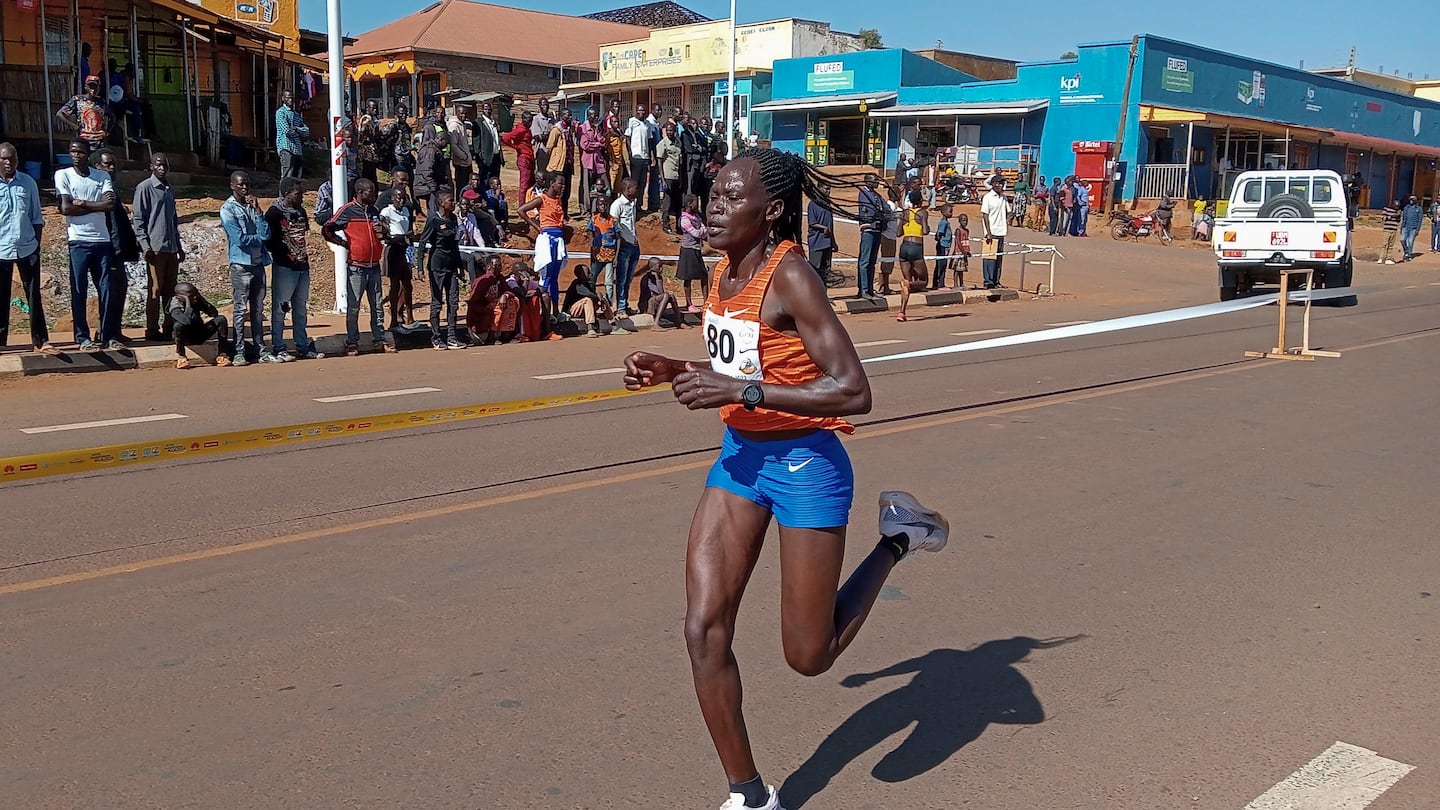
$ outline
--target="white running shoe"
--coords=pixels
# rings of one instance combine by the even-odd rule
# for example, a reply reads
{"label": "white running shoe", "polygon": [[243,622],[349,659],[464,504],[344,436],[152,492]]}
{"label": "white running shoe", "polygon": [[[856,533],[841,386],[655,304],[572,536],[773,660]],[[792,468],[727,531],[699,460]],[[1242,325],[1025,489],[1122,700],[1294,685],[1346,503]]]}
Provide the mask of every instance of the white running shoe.
{"label": "white running shoe", "polygon": [[938,551],[944,548],[948,540],[949,525],[947,520],[939,513],[922,505],[913,495],[902,491],[885,491],[880,494],[879,532],[882,537],[904,534],[909,538],[909,552],[920,550]]}
{"label": "white running shoe", "polygon": [[766,804],[759,808],[747,808],[744,802],[744,795],[739,793],[731,793],[728,800],[721,806],[720,810],[784,810],[780,803],[778,792],[773,786],[766,786],[769,793]]}

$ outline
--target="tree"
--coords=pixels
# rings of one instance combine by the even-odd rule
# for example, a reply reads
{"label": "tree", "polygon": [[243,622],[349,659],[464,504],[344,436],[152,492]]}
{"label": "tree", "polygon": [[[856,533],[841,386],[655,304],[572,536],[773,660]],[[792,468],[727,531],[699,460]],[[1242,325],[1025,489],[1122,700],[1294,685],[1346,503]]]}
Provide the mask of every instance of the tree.
{"label": "tree", "polygon": [[1062,53],[1060,57],[1062,59],[1078,59],[1078,54],[1073,51],[1067,51]]}
{"label": "tree", "polygon": [[874,28],[863,28],[857,33],[864,49],[882,49],[885,47],[883,41],[882,36],[878,30]]}

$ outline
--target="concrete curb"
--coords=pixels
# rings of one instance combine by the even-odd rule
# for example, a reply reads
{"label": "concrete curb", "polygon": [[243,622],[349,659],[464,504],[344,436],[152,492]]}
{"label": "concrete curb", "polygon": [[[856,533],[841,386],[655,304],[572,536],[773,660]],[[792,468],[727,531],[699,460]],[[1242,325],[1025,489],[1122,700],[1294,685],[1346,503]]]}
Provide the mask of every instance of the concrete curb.
{"label": "concrete curb", "polygon": [[[77,350],[66,351],[57,357],[30,352],[0,354],[0,380],[47,374],[66,374],[172,367],[177,357],[172,345],[143,345],[116,351],[81,352]],[[431,334],[427,325],[406,335],[386,331],[386,336],[402,351],[432,348]],[[325,355],[324,359],[345,358],[345,336],[337,334],[315,337],[316,350]],[[622,320],[621,325],[632,332],[657,328],[654,319],[648,315],[639,314]],[[186,351],[192,361],[213,365],[215,352],[213,343],[203,347],[192,347]],[[556,331],[567,337],[580,337],[584,329],[574,320],[560,323]],[[361,341],[362,352],[369,353],[369,339],[367,330]]]}

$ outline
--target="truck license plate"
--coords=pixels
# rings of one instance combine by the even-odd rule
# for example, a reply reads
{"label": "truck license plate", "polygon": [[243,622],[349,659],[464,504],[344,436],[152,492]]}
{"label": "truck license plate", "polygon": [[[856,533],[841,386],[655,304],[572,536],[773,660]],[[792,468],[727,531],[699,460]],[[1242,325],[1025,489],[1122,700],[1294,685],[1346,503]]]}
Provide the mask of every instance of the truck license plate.
{"label": "truck license plate", "polygon": [[1270,233],[1270,246],[1288,246],[1289,243],[1288,232],[1275,231]]}

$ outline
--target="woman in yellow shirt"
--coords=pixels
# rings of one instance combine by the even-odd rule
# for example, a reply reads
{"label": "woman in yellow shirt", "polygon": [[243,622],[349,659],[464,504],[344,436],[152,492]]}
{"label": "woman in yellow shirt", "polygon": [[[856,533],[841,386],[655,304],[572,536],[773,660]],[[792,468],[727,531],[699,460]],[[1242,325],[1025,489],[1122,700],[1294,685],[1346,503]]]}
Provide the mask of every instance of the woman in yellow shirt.
{"label": "woman in yellow shirt", "polygon": [[897,262],[900,272],[900,284],[901,306],[896,320],[902,322],[907,320],[908,305],[913,284],[920,290],[924,289],[928,273],[924,256],[924,237],[930,233],[928,222],[928,207],[924,201],[922,192],[916,190],[909,192],[909,205],[904,214]]}

